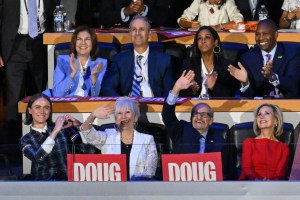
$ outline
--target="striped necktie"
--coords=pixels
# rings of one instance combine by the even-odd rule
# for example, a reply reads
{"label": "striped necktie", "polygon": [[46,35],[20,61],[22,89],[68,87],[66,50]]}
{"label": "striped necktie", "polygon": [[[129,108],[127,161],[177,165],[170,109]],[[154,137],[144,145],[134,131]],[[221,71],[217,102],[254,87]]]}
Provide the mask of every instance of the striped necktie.
{"label": "striped necktie", "polygon": [[141,83],[143,79],[142,74],[142,70],[141,61],[143,57],[144,56],[139,55],[136,57],[136,61],[134,75],[132,89],[132,96],[141,96],[141,88],[140,83]]}
{"label": "striped necktie", "polygon": [[36,0],[28,0],[28,21],[29,31],[29,35],[31,38],[35,38],[38,34],[38,29],[37,22],[38,24],[37,17],[37,9]]}

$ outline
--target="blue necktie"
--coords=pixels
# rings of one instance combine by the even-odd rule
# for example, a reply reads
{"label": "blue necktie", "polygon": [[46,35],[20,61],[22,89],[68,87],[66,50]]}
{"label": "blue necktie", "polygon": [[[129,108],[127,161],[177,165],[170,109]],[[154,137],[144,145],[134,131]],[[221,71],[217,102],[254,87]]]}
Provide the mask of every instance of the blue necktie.
{"label": "blue necktie", "polygon": [[31,38],[35,38],[38,34],[38,29],[37,22],[38,24],[37,17],[37,9],[36,0],[28,0],[28,21],[29,31],[29,35]]}
{"label": "blue necktie", "polygon": [[140,84],[142,81],[143,80],[142,73],[141,59],[144,57],[140,55],[138,55],[136,59],[136,61],[134,75],[132,89],[132,96],[141,96],[141,88]]}

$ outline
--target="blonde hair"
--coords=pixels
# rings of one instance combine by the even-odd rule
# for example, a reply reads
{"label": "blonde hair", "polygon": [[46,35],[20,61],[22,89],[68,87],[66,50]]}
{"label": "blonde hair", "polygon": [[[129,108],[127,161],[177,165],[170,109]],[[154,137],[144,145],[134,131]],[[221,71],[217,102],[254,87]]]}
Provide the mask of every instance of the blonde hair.
{"label": "blonde hair", "polygon": [[277,126],[275,126],[275,131],[274,135],[277,137],[281,136],[281,135],[283,132],[283,126],[284,122],[283,119],[283,115],[281,109],[276,105],[271,104],[267,103],[264,103],[258,106],[257,107],[254,112],[254,117],[255,119],[253,124],[253,128],[254,132],[256,135],[260,135],[260,130],[257,124],[257,120],[256,120],[258,116],[258,113],[262,107],[266,106],[271,108],[273,111],[275,117],[277,121]]}

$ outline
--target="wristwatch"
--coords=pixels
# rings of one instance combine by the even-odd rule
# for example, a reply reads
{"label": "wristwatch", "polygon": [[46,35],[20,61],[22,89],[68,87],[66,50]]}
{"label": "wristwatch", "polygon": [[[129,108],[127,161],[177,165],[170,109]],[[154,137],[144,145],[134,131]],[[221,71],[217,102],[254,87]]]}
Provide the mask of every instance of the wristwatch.
{"label": "wristwatch", "polygon": [[272,73],[272,75],[269,79],[270,82],[273,82],[277,80],[277,77],[275,73]]}

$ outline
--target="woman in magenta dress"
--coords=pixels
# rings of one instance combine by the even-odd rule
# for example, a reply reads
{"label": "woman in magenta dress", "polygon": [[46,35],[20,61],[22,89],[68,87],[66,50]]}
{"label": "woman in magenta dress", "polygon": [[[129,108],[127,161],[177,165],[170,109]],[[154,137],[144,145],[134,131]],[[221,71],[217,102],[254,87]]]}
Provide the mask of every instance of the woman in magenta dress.
{"label": "woman in magenta dress", "polygon": [[283,130],[283,116],[281,111],[278,106],[264,103],[257,107],[254,113],[255,118],[253,127],[255,134],[258,136],[254,138],[248,138],[243,142],[242,151],[242,173],[239,178],[241,180],[283,180],[286,178],[289,158],[289,149],[287,144],[279,141],[277,138],[282,134]]}

